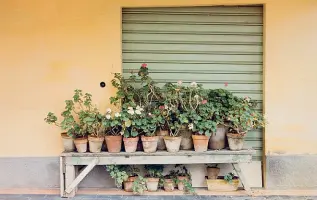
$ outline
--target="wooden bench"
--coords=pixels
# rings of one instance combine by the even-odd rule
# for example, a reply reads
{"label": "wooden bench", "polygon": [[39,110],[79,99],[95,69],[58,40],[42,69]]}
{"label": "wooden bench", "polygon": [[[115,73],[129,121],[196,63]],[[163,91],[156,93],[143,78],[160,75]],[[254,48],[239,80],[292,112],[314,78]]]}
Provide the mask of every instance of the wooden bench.
{"label": "wooden bench", "polygon": [[[74,197],[77,190],[77,186],[92,169],[97,165],[133,165],[156,164],[198,164],[221,163],[231,163],[239,178],[244,188],[248,192],[252,192],[238,163],[252,162],[252,157],[255,153],[255,151],[250,149],[248,150],[235,151],[225,150],[201,152],[189,151],[180,151],[176,153],[171,153],[164,151],[160,151],[153,153],[146,153],[142,152],[128,153],[124,152],[116,153],[103,152],[99,153],[88,153],[66,152],[62,153],[60,157],[60,187],[61,197]],[[87,165],[81,172],[78,172],[78,165]]]}

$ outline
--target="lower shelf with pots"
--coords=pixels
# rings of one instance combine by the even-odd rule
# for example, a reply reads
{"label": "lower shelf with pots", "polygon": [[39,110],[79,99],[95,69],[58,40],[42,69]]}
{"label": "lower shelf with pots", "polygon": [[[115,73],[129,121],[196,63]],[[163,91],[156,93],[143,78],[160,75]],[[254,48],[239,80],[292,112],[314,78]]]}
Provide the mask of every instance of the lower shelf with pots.
{"label": "lower shelf with pots", "polygon": [[[133,153],[119,152],[121,153],[110,153],[106,152],[96,153],[88,153],[66,152],[61,154],[60,159],[60,184],[61,182],[60,193],[61,197],[73,197],[76,193],[78,185],[91,170],[97,165],[132,165],[155,164],[198,164],[221,163],[231,163],[244,188],[247,192],[251,190],[238,163],[245,163],[252,162],[252,157],[255,153],[255,151],[251,149],[247,150],[235,151],[225,150],[201,152],[188,151],[184,150],[179,152],[171,153],[164,151],[158,151],[154,153],[137,152]],[[79,174],[77,167],[81,165],[87,165]]]}

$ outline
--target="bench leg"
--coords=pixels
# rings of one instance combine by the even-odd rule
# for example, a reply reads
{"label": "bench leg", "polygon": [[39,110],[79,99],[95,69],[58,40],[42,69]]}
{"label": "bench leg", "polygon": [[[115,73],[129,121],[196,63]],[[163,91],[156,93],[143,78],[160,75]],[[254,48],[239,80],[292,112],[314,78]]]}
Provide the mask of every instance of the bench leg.
{"label": "bench leg", "polygon": [[233,163],[232,165],[234,170],[235,170],[238,176],[241,181],[242,184],[248,195],[251,195],[252,193],[251,189],[249,185],[250,184],[248,184],[243,172],[242,171],[238,163]]}
{"label": "bench leg", "polygon": [[[75,179],[76,174],[75,167],[74,165],[67,165],[65,168],[66,172],[65,173],[65,188],[68,188],[72,183]],[[72,191],[68,193],[66,192],[64,192],[64,197],[74,197],[76,192],[76,190],[72,190]]]}
{"label": "bench leg", "polygon": [[65,194],[65,168],[64,161],[63,157],[60,157],[60,195],[61,197],[65,197],[64,192]]}

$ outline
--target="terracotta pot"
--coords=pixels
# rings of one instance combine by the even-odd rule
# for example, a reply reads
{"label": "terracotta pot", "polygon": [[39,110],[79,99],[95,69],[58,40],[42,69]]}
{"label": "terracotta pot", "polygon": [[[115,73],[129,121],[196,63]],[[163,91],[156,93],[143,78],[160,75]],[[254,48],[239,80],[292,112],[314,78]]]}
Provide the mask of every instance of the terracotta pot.
{"label": "terracotta pot", "polygon": [[168,192],[170,192],[174,191],[174,181],[171,179],[165,179],[164,182],[164,190]]}
{"label": "terracotta pot", "polygon": [[196,152],[203,152],[207,151],[208,147],[208,145],[209,137],[204,135],[192,135],[193,140],[194,144],[194,148]]}
{"label": "terracotta pot", "polygon": [[166,148],[165,142],[164,140],[164,136],[168,136],[169,134],[170,133],[166,130],[159,130],[156,135],[158,136],[158,144],[157,149],[160,150],[165,150]]}
{"label": "terracotta pot", "polygon": [[218,150],[223,149],[225,148],[226,138],[226,133],[228,129],[228,127],[223,125],[218,125],[217,128],[216,133],[211,135],[209,142],[209,149]]}
{"label": "terracotta pot", "polygon": [[124,190],[127,192],[133,192],[132,186],[133,188],[133,183],[137,178],[137,176],[129,176],[127,180],[123,182]]}
{"label": "terracotta pot", "polygon": [[220,169],[215,167],[208,167],[207,169],[207,173],[208,179],[217,179],[218,176],[220,172]]}
{"label": "terracotta pot", "polygon": [[151,137],[143,136],[142,134],[141,138],[143,146],[143,148],[144,152],[148,153],[152,153],[156,152],[157,148],[158,141],[158,137],[156,136]]}
{"label": "terracotta pot", "polygon": [[102,145],[104,140],[104,137],[100,137],[88,136],[89,146],[89,151],[93,153],[96,153],[101,152]]}
{"label": "terracotta pot", "polygon": [[188,177],[184,176],[178,176],[177,179],[179,180],[178,183],[178,190],[179,190],[183,191],[184,189],[184,181],[187,180],[188,182]]}
{"label": "terracotta pot", "polygon": [[192,131],[187,129],[183,129],[181,130],[180,131],[180,135],[182,138],[180,146],[181,151],[182,150],[192,150],[193,148]]}
{"label": "terracotta pot", "polygon": [[74,141],[76,148],[79,153],[83,153],[87,152],[87,144],[88,142],[87,138],[76,138]]}
{"label": "terracotta pot", "polygon": [[146,185],[148,191],[150,192],[154,192],[158,190],[158,188],[159,178],[147,178]]}
{"label": "terracotta pot", "polygon": [[139,142],[139,137],[131,138],[125,138],[124,136],[123,140],[124,144],[125,152],[132,153],[132,152],[136,152],[137,148],[138,140]]}
{"label": "terracotta pot", "polygon": [[178,152],[180,149],[180,145],[182,138],[183,137],[177,137],[165,136],[164,139],[166,146],[168,152],[173,153]]}
{"label": "terracotta pot", "polygon": [[245,134],[238,134],[228,133],[227,136],[230,150],[236,151],[244,149],[243,148],[244,142],[244,138]]}
{"label": "terracotta pot", "polygon": [[105,141],[107,146],[108,152],[113,153],[119,153],[121,150],[122,140],[122,136],[120,135],[118,136],[105,136]]}
{"label": "terracotta pot", "polygon": [[61,133],[62,142],[63,142],[64,151],[67,152],[71,152],[75,151],[75,147],[74,140],[73,138],[67,135],[67,133]]}
{"label": "terracotta pot", "polygon": [[208,190],[212,191],[223,192],[232,191],[236,191],[238,188],[239,183],[239,179],[233,179],[231,183],[229,183],[223,179],[217,179],[215,180],[211,179],[207,179],[206,182],[207,182]]}

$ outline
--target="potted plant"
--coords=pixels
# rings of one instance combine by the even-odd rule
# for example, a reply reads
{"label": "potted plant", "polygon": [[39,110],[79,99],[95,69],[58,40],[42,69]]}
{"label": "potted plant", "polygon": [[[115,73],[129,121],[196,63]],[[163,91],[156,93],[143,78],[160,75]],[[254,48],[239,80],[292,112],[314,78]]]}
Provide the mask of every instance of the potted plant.
{"label": "potted plant", "polygon": [[236,191],[238,188],[239,182],[239,178],[235,176],[234,175],[234,174],[230,172],[231,173],[229,173],[223,177],[219,177],[219,179],[209,179],[205,180],[207,181],[208,190],[213,191]]}
{"label": "potted plant", "polygon": [[134,194],[141,195],[147,190],[146,184],[146,180],[143,176],[139,175],[138,175],[136,179],[133,181],[132,186],[132,190]]}
{"label": "potted plant", "polygon": [[175,176],[172,174],[168,174],[164,176],[164,181],[163,186],[165,191],[170,192],[174,191],[175,185]]}
{"label": "potted plant", "polygon": [[195,194],[195,191],[193,187],[192,188],[191,179],[191,175],[187,168],[183,165],[178,164],[176,165],[175,166],[175,173],[171,173],[174,174],[176,182],[178,189],[185,192],[186,193]]}
{"label": "potted plant", "polygon": [[115,183],[115,184],[118,188],[122,188],[122,185],[124,181],[128,180],[129,176],[127,172],[127,166],[125,165],[106,165],[106,169],[109,173],[112,178],[114,179]]}
{"label": "potted plant", "polygon": [[192,123],[189,124],[189,129],[193,130],[194,134],[192,135],[194,144],[194,150],[198,152],[202,152],[207,151],[209,139],[212,134],[215,133],[217,126],[217,122],[213,120],[214,112],[214,108],[212,104],[206,100],[203,100],[196,110],[193,110],[190,114],[190,118]]}
{"label": "potted plant", "polygon": [[133,192],[133,184],[138,178],[140,174],[139,174],[140,172],[138,168],[137,168],[133,165],[130,165],[126,166],[126,171],[128,175],[127,181],[126,179],[123,183],[124,186],[124,190],[128,192]]}
{"label": "potted plant", "polygon": [[214,119],[219,122],[215,134],[212,134],[209,141],[209,149],[217,150],[224,149],[226,146],[226,134],[228,130],[227,122],[228,114],[229,110],[231,110],[231,107],[238,97],[234,96],[230,91],[223,89],[213,89],[208,91],[208,101],[212,103],[215,109],[215,112]]}
{"label": "potted plant", "polygon": [[121,151],[122,143],[122,136],[124,132],[123,133],[122,121],[122,117],[120,113],[115,113],[113,117],[111,114],[112,113],[111,109],[107,109],[107,112],[105,116],[105,121],[104,119],[103,123],[105,130],[105,139],[106,145],[108,149],[108,152],[113,153],[118,153]]}
{"label": "potted plant", "polygon": [[233,104],[227,118],[230,121],[227,136],[230,150],[242,150],[244,142],[244,138],[247,132],[254,129],[260,128],[265,126],[265,120],[262,114],[256,110],[256,102],[251,100],[249,97],[240,98],[233,102]]}
{"label": "potted plant", "polygon": [[162,165],[145,165],[146,177],[146,186],[149,192],[157,191],[158,190],[158,186],[161,178],[163,177],[162,173],[163,173],[164,166]]}
{"label": "potted plant", "polygon": [[218,164],[214,165],[207,165],[207,173],[208,179],[217,179],[218,176],[220,172],[220,168],[218,168]]}

